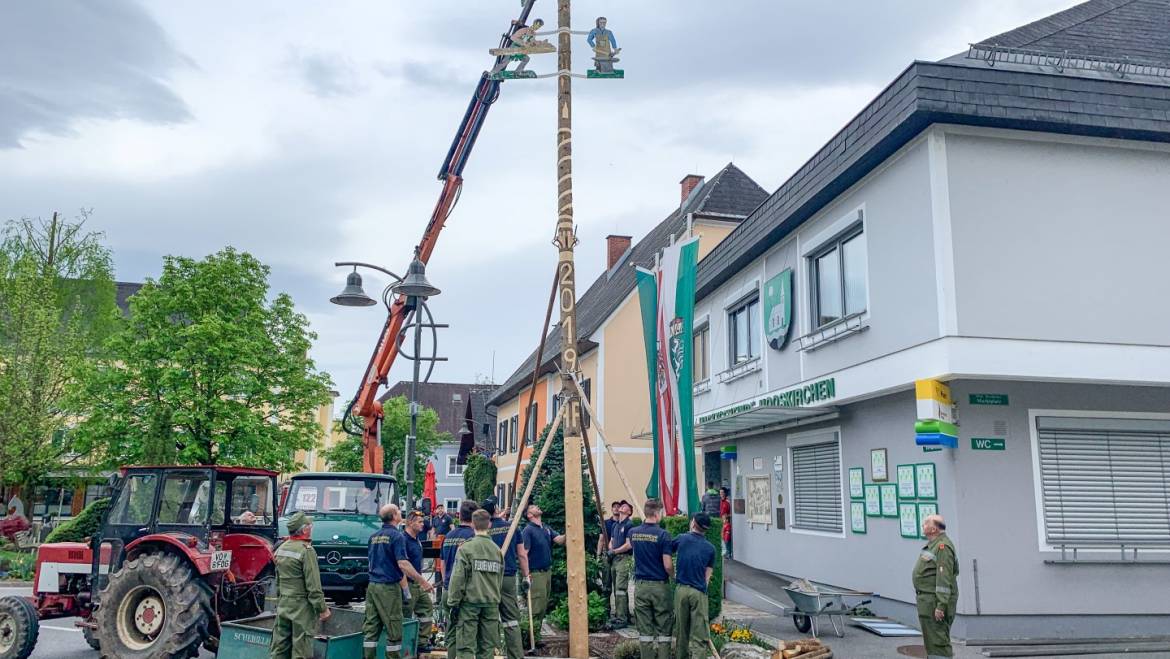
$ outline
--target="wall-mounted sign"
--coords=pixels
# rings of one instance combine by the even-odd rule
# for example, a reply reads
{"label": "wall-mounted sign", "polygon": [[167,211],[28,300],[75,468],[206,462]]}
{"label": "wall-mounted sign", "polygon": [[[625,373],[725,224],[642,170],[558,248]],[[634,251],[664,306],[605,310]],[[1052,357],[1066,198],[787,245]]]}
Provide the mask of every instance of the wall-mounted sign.
{"label": "wall-mounted sign", "polygon": [[974,405],[986,405],[1005,406],[1009,405],[1009,397],[1005,394],[979,393],[974,393],[969,395],[969,404]]}
{"label": "wall-mounted sign", "polygon": [[975,450],[1005,451],[1006,443],[1004,438],[973,438],[971,440],[971,448]]}
{"label": "wall-mounted sign", "polygon": [[793,315],[793,269],[787,269],[766,282],[764,286],[764,302],[763,317],[765,325],[765,333],[769,346],[776,350],[783,350],[788,342],[791,331]]}

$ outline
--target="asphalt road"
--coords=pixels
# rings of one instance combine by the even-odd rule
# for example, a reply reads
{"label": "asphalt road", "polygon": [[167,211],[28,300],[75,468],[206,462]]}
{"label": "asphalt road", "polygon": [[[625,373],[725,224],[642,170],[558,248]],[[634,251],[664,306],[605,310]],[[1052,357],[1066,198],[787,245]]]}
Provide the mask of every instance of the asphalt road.
{"label": "asphalt road", "polygon": [[[80,630],[73,625],[77,618],[65,618],[41,622],[38,644],[30,659],[96,659],[100,655],[95,651],[91,650],[85,641]],[[28,596],[32,594],[31,588],[17,588],[0,586],[0,597],[9,596]],[[216,656],[204,650],[200,653],[200,658],[211,658]]]}

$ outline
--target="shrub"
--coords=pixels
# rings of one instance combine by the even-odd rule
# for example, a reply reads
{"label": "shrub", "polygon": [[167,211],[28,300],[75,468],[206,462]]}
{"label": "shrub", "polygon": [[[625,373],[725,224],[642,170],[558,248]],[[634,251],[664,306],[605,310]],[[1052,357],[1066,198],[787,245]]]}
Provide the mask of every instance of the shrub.
{"label": "shrub", "polygon": [[[710,621],[720,616],[722,603],[722,587],[723,583],[722,574],[723,567],[722,548],[722,528],[713,518],[711,528],[706,532],[706,537],[715,549],[715,563],[707,591],[709,603],[708,615]],[[689,520],[688,516],[679,515],[664,518],[663,526],[674,538],[689,531]]]}
{"label": "shrub", "polygon": [[[590,632],[600,631],[606,622],[608,614],[608,605],[603,596],[595,592],[589,592],[587,601],[589,628]],[[547,619],[554,624],[563,629],[569,629],[569,607],[567,598],[561,600],[553,611],[547,615]]]}
{"label": "shrub", "polygon": [[637,659],[641,656],[640,651],[640,645],[638,641],[634,640],[626,640],[619,643],[614,647],[613,654],[613,659]]}
{"label": "shrub", "polygon": [[497,476],[497,466],[484,455],[476,453],[468,456],[463,474],[466,497],[477,502],[482,501],[491,496],[495,489]]}
{"label": "shrub", "polygon": [[46,538],[45,543],[66,542],[82,542],[95,534],[100,530],[105,513],[111,502],[109,498],[103,498],[95,501],[88,506],[76,517],[57,526]]}

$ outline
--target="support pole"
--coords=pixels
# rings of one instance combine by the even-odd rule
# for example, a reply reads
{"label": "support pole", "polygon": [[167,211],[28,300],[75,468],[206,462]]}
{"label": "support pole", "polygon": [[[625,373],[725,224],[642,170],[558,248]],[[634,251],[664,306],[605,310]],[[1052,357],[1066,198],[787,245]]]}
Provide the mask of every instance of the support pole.
{"label": "support pole", "polygon": [[562,342],[561,353],[562,391],[565,413],[564,439],[566,543],[569,616],[569,656],[578,659],[588,659],[588,621],[586,597],[582,471],[582,456],[583,444],[580,399],[573,385],[578,370],[574,249],[576,241],[573,219],[572,174],[571,67],[571,21],[570,0],[558,0],[558,48],[557,147],[558,215],[555,241],[558,251],[558,289]]}

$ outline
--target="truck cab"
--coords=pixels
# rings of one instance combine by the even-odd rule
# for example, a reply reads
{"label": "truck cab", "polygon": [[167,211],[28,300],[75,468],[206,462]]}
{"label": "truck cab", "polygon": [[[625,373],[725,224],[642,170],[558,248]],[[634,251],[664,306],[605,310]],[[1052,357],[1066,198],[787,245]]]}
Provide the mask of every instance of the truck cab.
{"label": "truck cab", "polygon": [[318,556],[322,585],[325,595],[340,606],[364,597],[368,581],[367,547],[370,536],[382,527],[377,511],[383,504],[398,502],[396,480],[392,476],[376,474],[327,472],[323,473],[303,473],[293,476],[287,488],[278,522],[280,537],[288,537],[287,520],[294,512],[303,511],[314,519],[311,542]]}

